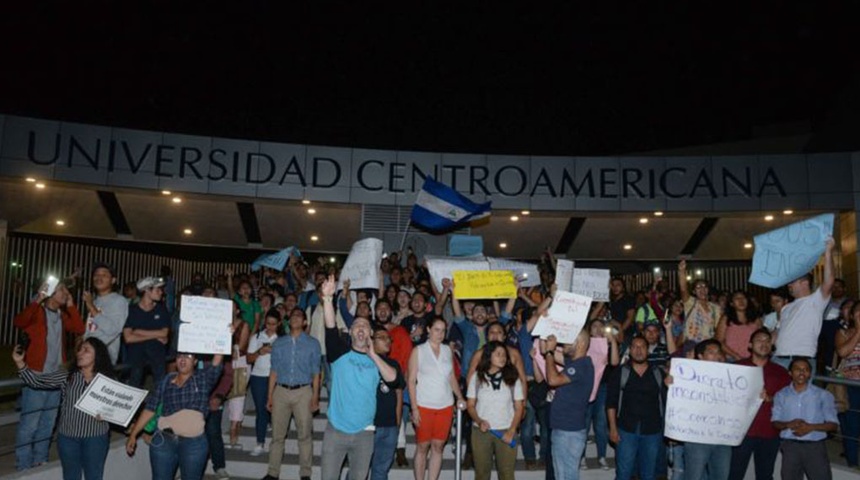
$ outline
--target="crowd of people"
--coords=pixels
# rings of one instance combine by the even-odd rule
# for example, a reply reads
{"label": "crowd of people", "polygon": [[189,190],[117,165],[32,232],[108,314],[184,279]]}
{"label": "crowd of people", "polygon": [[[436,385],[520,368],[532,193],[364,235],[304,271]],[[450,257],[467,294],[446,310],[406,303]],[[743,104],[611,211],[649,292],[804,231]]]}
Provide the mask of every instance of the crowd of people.
{"label": "crowd of people", "polygon": [[[649,290],[630,294],[621,278],[611,278],[609,302],[593,302],[586,325],[571,344],[560,344],[553,335],[540,340],[531,331],[551,306],[556,289],[552,254],[540,259],[541,284],[528,288],[517,285],[516,296],[501,302],[458,299],[452,279],[434,279],[412,252],[388,254],[381,262],[379,288],[350,289],[357,279],[341,278],[333,265],[292,256],[284,269],[237,274],[231,270],[208,282],[198,273],[186,287],[178,288],[168,269],[117,289],[117,274],[109,264],[92,267],[81,313],[73,293],[61,282],[52,293],[43,287],[13,322],[26,336],[12,355],[24,386],[16,442],[16,466],[21,471],[47,462],[55,424],[64,479],[102,479],[112,426],[73,407],[95,375],[120,376],[128,385],[149,388],[149,395],[132,425],[125,431],[127,455],[134,455],[140,438],[148,444],[153,479],[201,479],[209,461],[219,478],[230,478],[224,450],[241,450],[239,439],[249,393],[255,414],[253,448],[241,452],[253,457],[269,455],[264,480],[279,479],[289,424],[295,422],[300,478],[310,478],[314,466],[313,423],[325,388],[329,406],[319,466],[323,480],[339,479],[346,460],[351,480],[386,479],[393,463],[413,467],[415,479],[439,478],[457,409],[464,415],[462,467],[474,469],[476,479],[489,479],[494,468],[500,480],[513,478],[519,448],[527,470],[544,470],[548,479],[575,479],[586,468],[610,469],[607,449],[614,447],[616,479],[742,479],[753,457],[756,479],[771,479],[780,448],[783,478],[831,478],[824,440],[841,428],[847,465],[857,468],[860,427],[860,386],[846,389],[850,409],[839,412],[832,393],[811,383],[815,374],[833,370],[846,378],[860,380],[860,303],[847,299],[844,282],[834,277],[831,238],[825,249],[823,280],[817,288],[808,274],[769,294],[769,306],[743,291],[720,293],[701,278],[688,283],[685,261],[678,264],[678,292],[658,277]],[[664,436],[666,390],[674,382],[669,367],[674,357],[763,368],[763,401],[741,446],[673,442]],[[180,350],[177,333],[183,296],[220,298],[233,302],[232,355],[198,355]],[[414,458],[405,457],[408,429],[414,429]],[[585,450],[593,437],[597,462],[585,462]],[[74,350],[67,351],[67,336],[75,336]],[[223,412],[229,419],[229,431],[222,432]]]}

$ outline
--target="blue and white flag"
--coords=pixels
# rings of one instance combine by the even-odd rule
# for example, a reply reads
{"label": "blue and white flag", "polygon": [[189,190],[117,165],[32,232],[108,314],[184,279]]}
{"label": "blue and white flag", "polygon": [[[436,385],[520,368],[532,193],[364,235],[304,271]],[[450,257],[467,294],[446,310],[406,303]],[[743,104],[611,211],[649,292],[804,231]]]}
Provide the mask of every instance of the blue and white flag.
{"label": "blue and white flag", "polygon": [[434,231],[444,231],[453,229],[461,225],[490,215],[492,202],[477,204],[471,201],[453,189],[427,176],[422,188],[418,195],[411,213],[411,221],[415,224],[426,229]]}
{"label": "blue and white flag", "polygon": [[271,254],[265,254],[257,258],[251,265],[252,271],[257,271],[262,267],[272,268],[278,271],[282,271],[287,264],[292,253],[294,252],[298,255],[301,255],[299,251],[296,247],[289,247]]}

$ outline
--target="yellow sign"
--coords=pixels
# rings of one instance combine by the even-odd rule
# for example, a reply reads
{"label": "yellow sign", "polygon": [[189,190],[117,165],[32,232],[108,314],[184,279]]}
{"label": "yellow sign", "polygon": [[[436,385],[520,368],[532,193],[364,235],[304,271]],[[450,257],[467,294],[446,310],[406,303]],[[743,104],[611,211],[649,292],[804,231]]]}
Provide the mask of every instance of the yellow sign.
{"label": "yellow sign", "polygon": [[456,298],[461,300],[468,299],[506,299],[516,297],[517,293],[517,286],[512,272],[508,270],[466,271],[453,271],[455,294]]}

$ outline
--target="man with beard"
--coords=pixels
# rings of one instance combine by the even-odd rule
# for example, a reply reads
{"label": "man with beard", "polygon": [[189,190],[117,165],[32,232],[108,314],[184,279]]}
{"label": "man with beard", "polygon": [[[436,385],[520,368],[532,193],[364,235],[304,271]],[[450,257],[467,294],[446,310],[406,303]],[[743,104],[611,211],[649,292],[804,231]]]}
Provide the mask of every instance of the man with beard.
{"label": "man with beard", "polygon": [[[397,378],[392,389],[384,380],[380,380],[377,392],[377,406],[375,420],[374,448],[371,466],[370,480],[383,480],[388,478],[388,473],[391,467],[397,443],[403,408],[403,390],[406,385],[398,363],[388,356],[391,349],[392,339],[388,330],[378,324],[373,326],[373,347],[375,351],[384,361],[397,370]],[[411,343],[407,335],[407,342]]]}
{"label": "man with beard", "polygon": [[323,480],[339,480],[344,457],[348,459],[351,479],[363,479],[367,476],[373,451],[374,437],[374,422],[376,411],[376,392],[379,387],[380,377],[391,389],[396,385],[397,371],[376,354],[373,347],[370,320],[357,317],[349,331],[351,346],[341,337],[336,325],[336,319],[333,295],[337,286],[332,274],[323,284],[320,293],[324,312],[327,359],[331,365],[332,377],[332,388],[327,414],[329,420],[324,437],[321,467]]}
{"label": "man with beard", "polygon": [[401,325],[409,332],[414,345],[425,342],[427,337],[426,323],[430,316],[427,311],[427,303],[426,296],[421,292],[415,292],[412,297],[410,307],[412,311],[412,315],[406,317],[401,321]]}
{"label": "man with beard", "polygon": [[751,456],[755,453],[755,472],[757,480],[766,480],[772,478],[776,459],[780,444],[779,433],[771,424],[773,398],[778,391],[790,384],[791,378],[784,368],[770,361],[773,343],[770,331],[763,327],[754,332],[751,336],[749,346],[751,357],[739,361],[737,365],[761,367],[763,371],[765,397],[741,445],[733,447],[729,478],[744,478]]}

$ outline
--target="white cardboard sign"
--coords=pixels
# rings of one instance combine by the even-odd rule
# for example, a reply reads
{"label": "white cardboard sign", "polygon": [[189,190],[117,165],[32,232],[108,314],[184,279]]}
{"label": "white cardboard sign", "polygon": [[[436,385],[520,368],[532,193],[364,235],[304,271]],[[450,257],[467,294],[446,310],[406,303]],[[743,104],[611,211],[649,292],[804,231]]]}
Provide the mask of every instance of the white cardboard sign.
{"label": "white cardboard sign", "polygon": [[572,344],[585,324],[592,300],[588,297],[577,294],[558,290],[556,293],[546,316],[541,317],[532,332],[532,334],[546,340],[551,335],[555,336],[559,343]]}
{"label": "white cardboard sign", "polygon": [[343,279],[350,279],[350,289],[379,288],[380,281],[379,277],[379,273],[383,249],[383,244],[382,240],[374,238],[368,238],[357,241],[353,244],[339,277],[337,290],[343,290]]}
{"label": "white cardboard sign", "polygon": [[95,417],[100,416],[102,420],[122,426],[127,427],[140,405],[147,396],[149,391],[132,387],[111,379],[101,374],[97,374],[85,391],[75,404],[75,408]]}
{"label": "white cardboard sign", "polygon": [[218,354],[231,355],[232,335],[230,330],[233,314],[233,304],[232,300],[183,295],[181,302],[180,317],[181,323],[179,327],[178,351],[190,353]]}
{"label": "white cardboard sign", "polygon": [[603,269],[586,269],[576,268],[573,273],[572,284],[572,291],[581,295],[589,297],[598,302],[609,302],[609,293],[610,271]]}

